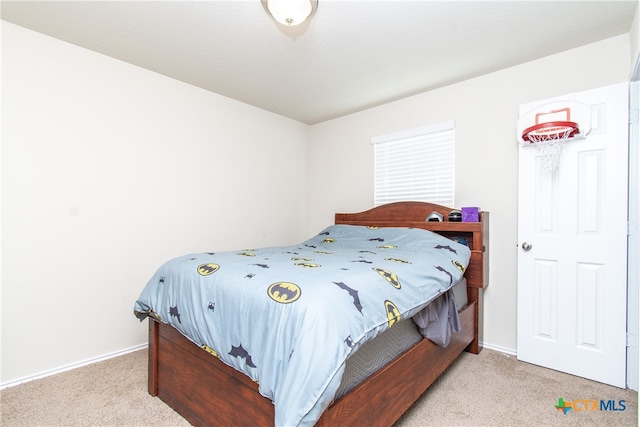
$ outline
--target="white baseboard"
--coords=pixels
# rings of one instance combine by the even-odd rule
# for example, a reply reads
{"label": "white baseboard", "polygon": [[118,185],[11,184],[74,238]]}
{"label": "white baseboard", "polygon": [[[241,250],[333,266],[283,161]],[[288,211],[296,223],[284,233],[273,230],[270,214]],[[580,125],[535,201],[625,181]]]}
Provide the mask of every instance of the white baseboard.
{"label": "white baseboard", "polygon": [[517,353],[515,349],[511,349],[495,345],[489,343],[485,343],[483,342],[482,344],[484,348],[490,349],[496,351],[514,356],[517,356]]}
{"label": "white baseboard", "polygon": [[46,371],[33,375],[0,384],[0,390],[29,382],[35,380],[43,378],[88,365],[109,359],[147,348],[149,344],[142,344],[136,346],[114,352],[101,356],[93,358],[63,366],[62,367]]}

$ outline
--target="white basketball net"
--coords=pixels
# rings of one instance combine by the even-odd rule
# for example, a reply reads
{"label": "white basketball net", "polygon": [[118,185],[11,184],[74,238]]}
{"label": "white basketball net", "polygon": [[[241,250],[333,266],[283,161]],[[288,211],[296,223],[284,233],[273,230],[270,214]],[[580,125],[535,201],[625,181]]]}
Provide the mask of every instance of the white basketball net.
{"label": "white basketball net", "polygon": [[572,132],[574,129],[570,127],[562,128],[554,127],[556,128],[551,128],[529,133],[528,136],[529,141],[534,144],[541,154],[542,166],[543,170],[551,172],[554,172],[558,169],[560,157],[564,142],[570,137]]}

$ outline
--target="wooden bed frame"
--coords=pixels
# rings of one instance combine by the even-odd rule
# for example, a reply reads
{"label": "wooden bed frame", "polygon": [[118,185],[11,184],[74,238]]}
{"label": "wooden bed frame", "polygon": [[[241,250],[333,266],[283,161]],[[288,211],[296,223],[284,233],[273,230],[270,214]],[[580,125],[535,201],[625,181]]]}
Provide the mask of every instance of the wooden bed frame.
{"label": "wooden bed frame", "polygon": [[[377,207],[361,213],[335,215],[335,224],[411,227],[427,229],[449,237],[466,237],[472,252],[470,264],[465,274],[468,286],[468,305],[460,311],[462,332],[453,335],[449,346],[441,348],[425,338],[335,402],[325,411],[316,426],[372,425],[389,427],[406,411],[464,350],[477,354],[482,350],[482,289],[488,285],[488,240],[489,212],[481,212],[479,222],[426,222],[427,216],[435,210],[447,218],[450,208],[422,202],[399,202]],[[149,363],[148,390],[151,395],[159,397],[195,426],[268,426],[274,424],[274,407],[271,401],[258,393],[258,385],[247,376],[228,366],[191,342],[173,328],[149,318]]]}

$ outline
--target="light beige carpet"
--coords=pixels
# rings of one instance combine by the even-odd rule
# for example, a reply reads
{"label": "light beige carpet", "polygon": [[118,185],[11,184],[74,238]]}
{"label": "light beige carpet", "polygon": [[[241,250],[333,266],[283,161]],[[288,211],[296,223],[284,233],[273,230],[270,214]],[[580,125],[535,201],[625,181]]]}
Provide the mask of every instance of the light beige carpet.
{"label": "light beige carpet", "polygon": [[[637,392],[612,387],[520,362],[513,357],[485,348],[478,356],[464,353],[401,419],[395,427],[472,425],[477,426],[638,426]],[[1,426],[185,426],[190,425],[160,400],[147,395],[147,352],[144,350],[3,390],[0,392]],[[566,415],[555,408],[560,397],[582,408],[581,400],[615,401],[617,409],[621,409],[620,401],[624,400],[625,411],[582,411],[570,410]]]}
{"label": "light beige carpet", "polygon": [[[397,426],[577,426],[638,426],[638,392],[621,389],[537,366],[518,361],[516,357],[485,349],[477,356],[465,353],[448,369],[399,421]],[[573,403],[580,409],[585,406],[582,400],[591,400],[596,402],[614,400],[617,408],[621,408],[619,402],[624,399],[625,411],[581,411],[569,410],[566,415],[555,408],[559,399]]]}

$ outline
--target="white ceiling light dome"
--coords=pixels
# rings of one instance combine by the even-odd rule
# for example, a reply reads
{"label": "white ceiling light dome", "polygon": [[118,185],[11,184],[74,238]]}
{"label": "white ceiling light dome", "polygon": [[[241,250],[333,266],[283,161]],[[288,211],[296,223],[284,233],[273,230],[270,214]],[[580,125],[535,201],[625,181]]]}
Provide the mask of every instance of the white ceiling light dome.
{"label": "white ceiling light dome", "polygon": [[262,3],[266,11],[278,22],[284,25],[291,26],[298,25],[307,20],[314,13],[317,8],[318,0],[262,0]]}

